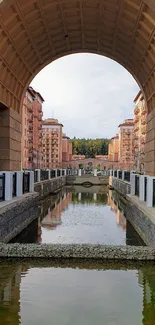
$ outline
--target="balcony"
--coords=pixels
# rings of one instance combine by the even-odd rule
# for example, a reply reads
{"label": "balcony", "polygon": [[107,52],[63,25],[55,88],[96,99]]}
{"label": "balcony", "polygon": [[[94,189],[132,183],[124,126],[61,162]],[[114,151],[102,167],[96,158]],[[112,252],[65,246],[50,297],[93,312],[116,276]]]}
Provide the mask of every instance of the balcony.
{"label": "balcony", "polygon": [[146,120],[144,118],[141,122],[142,125],[146,125]]}
{"label": "balcony", "polygon": [[28,129],[28,130],[32,132],[33,130],[33,126],[29,126]]}
{"label": "balcony", "polygon": [[135,123],[139,122],[139,116],[137,116],[139,115],[135,116],[134,120],[134,124]]}
{"label": "balcony", "polygon": [[134,132],[138,132],[139,130],[139,126],[136,125],[134,129]]}
{"label": "balcony", "polygon": [[142,145],[145,145],[146,142],[145,139],[142,139],[141,142]]}
{"label": "balcony", "polygon": [[140,110],[137,106],[134,111],[135,116],[136,115],[139,114]]}
{"label": "balcony", "polygon": [[143,116],[147,114],[145,113],[147,113],[145,108],[142,109],[142,114]]}
{"label": "balcony", "polygon": [[32,114],[28,116],[28,121],[29,123],[33,123],[33,114]]}

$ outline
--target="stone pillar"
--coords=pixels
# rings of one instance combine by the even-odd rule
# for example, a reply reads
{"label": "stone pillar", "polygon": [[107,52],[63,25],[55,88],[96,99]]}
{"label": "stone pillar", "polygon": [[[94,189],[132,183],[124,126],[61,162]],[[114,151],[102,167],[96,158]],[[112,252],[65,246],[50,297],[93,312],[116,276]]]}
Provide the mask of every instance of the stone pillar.
{"label": "stone pillar", "polygon": [[94,175],[96,178],[97,174],[97,169],[95,169],[94,171]]}
{"label": "stone pillar", "polygon": [[67,174],[66,168],[64,171],[64,176],[68,175]]}
{"label": "stone pillar", "polygon": [[13,173],[11,172],[4,172],[5,176],[5,201],[9,201],[12,200],[13,184]]}
{"label": "stone pillar", "polygon": [[145,154],[145,173],[146,175],[155,176],[155,108],[149,113],[148,112],[147,120],[146,133],[146,137]]}
{"label": "stone pillar", "polygon": [[147,207],[153,207],[153,180],[154,178],[150,176],[148,176],[147,179],[147,203],[146,201]]}
{"label": "stone pillar", "polygon": [[40,173],[41,173],[40,169],[36,169],[37,173],[37,182],[40,182],[41,180],[41,178]]}
{"label": "stone pillar", "polygon": [[55,169],[55,176],[57,179],[57,169]]}
{"label": "stone pillar", "polygon": [[81,193],[78,193],[78,200],[81,201]]}
{"label": "stone pillar", "polygon": [[48,173],[48,180],[52,179],[51,178],[51,176],[50,172],[51,172],[49,168]]}
{"label": "stone pillar", "polygon": [[93,200],[96,201],[97,199],[97,193],[93,193]]}
{"label": "stone pillar", "polygon": [[131,173],[131,181],[130,179],[131,185],[131,195],[134,196],[135,194],[135,180],[136,174]]}
{"label": "stone pillar", "polygon": [[34,192],[34,172],[32,171],[29,172],[30,176],[29,189],[30,192]]}
{"label": "stone pillar", "polygon": [[125,171],[122,171],[122,179],[124,182],[125,176]]}
{"label": "stone pillar", "polygon": [[5,107],[5,106],[0,103],[0,170],[11,171],[16,171],[21,170],[21,116],[17,112],[10,108]]}
{"label": "stone pillar", "polygon": [[78,171],[78,176],[81,176],[82,174],[82,170],[80,168]]}
{"label": "stone pillar", "polygon": [[62,178],[62,169],[60,169],[60,175]]}
{"label": "stone pillar", "polygon": [[140,175],[139,178],[139,198],[141,201],[145,201],[145,176],[144,175]]}
{"label": "stone pillar", "polygon": [[16,177],[17,181],[17,197],[19,197],[23,195],[23,171],[19,171],[16,173],[17,177],[16,175],[17,179]]}

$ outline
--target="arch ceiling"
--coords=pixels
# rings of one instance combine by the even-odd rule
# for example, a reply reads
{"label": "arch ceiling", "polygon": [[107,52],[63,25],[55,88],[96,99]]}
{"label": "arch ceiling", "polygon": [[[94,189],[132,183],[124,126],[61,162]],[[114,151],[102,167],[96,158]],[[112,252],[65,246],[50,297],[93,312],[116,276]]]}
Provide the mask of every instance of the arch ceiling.
{"label": "arch ceiling", "polygon": [[155,105],[155,86],[154,82],[155,68],[155,0],[59,0],[0,0],[0,102],[19,111],[21,99],[24,91],[29,83],[38,72],[45,66],[57,58],[68,54],[80,52],[88,52],[101,54],[111,58],[117,61],[129,71],[137,81],[143,90],[147,100],[149,112]]}

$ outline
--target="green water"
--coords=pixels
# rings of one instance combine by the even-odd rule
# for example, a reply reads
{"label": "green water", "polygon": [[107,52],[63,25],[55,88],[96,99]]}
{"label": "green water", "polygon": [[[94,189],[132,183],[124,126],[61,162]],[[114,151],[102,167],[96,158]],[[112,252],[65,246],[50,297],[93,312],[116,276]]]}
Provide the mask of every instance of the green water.
{"label": "green water", "polygon": [[130,264],[123,265],[117,264],[96,264],[89,262],[82,263],[73,261],[57,263],[51,262],[36,262],[32,261],[19,262],[1,261],[0,270],[0,325],[43,325],[82,325],[129,325],[133,324],[138,325],[155,325],[155,266],[150,264],[146,265]]}

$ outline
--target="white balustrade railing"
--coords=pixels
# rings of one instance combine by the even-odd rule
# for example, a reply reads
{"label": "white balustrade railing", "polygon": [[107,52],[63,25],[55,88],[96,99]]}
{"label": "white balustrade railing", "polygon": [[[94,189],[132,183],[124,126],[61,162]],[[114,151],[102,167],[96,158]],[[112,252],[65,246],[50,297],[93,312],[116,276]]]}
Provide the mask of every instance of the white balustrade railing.
{"label": "white balustrade railing", "polygon": [[[155,176],[142,175],[133,171],[123,171],[120,173],[121,171],[119,170],[110,170],[110,176],[111,176],[120,180],[128,182],[131,186],[131,196],[136,196],[138,197],[140,201],[146,202],[146,206],[149,208],[155,207]],[[121,174],[121,178],[120,176]]]}

